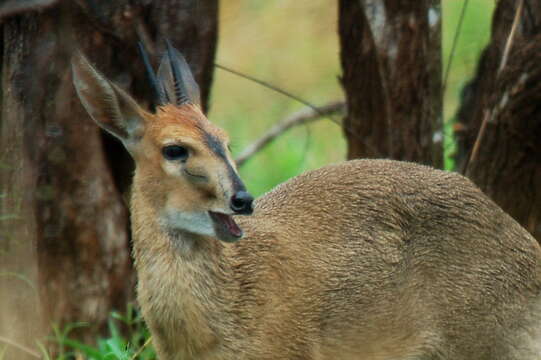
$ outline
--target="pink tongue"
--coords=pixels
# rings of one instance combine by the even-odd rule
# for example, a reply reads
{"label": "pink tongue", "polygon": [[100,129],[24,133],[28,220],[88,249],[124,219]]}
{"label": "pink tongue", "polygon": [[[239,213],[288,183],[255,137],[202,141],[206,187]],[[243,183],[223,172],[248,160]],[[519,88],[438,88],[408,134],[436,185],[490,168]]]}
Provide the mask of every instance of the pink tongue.
{"label": "pink tongue", "polygon": [[235,222],[231,216],[219,213],[215,213],[219,218],[226,226],[227,228],[233,236],[238,237],[242,236],[242,231]]}
{"label": "pink tongue", "polygon": [[239,237],[242,235],[242,231],[239,227],[235,222],[231,216],[226,216],[226,222],[227,226],[230,231],[234,236]]}

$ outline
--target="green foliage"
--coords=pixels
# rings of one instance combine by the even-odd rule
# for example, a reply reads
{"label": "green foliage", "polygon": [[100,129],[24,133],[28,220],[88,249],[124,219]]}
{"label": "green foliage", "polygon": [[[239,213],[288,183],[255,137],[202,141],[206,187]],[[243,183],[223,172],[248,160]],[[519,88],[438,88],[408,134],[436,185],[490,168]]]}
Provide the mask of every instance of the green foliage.
{"label": "green foliage", "polygon": [[[328,0],[294,1],[263,1],[242,0],[233,2],[222,2],[220,12],[220,39],[216,62],[255,76],[304,98],[317,106],[344,97],[338,80],[340,73],[338,41],[336,22],[336,3]],[[306,170],[317,168],[329,163],[341,161],[345,158],[345,144],[340,127],[325,118],[306,127],[294,128],[252,158],[240,169],[242,177],[253,195],[259,195],[280,183]],[[209,118],[228,131],[232,139],[234,153],[238,153],[273,125],[304,106],[289,98],[241,78],[217,69],[215,73]]]}
{"label": "green foliage", "polygon": [[[220,16],[220,40],[217,57],[217,62],[265,80],[302,97],[317,105],[344,97],[338,79],[341,72],[339,61],[339,50],[336,20],[336,2],[324,0],[281,2],[270,2],[241,0],[234,2],[223,2]],[[259,195],[285,180],[302,172],[345,159],[346,146],[340,127],[325,119],[303,128],[297,129],[277,139],[275,143],[254,156],[241,170],[241,174],[253,194]],[[220,70],[216,70],[212,93],[210,119],[228,130],[237,146],[233,148],[238,152],[275,123],[303,106],[290,99],[258,85]],[[444,100],[445,137],[444,142],[447,169],[454,169],[452,158],[455,148],[452,132],[453,117],[459,104],[460,90],[473,75],[479,55],[489,39],[491,15],[494,7],[494,0],[470,0],[455,53]],[[443,22],[443,64],[445,69],[450,58],[451,46],[459,20],[464,0],[443,0],[442,4]]]}
{"label": "green foliage", "polygon": [[94,360],[152,360],[156,359],[156,355],[150,343],[150,335],[139,312],[131,305],[128,305],[126,313],[122,314],[117,312],[112,312],[108,323],[109,333],[107,338],[102,339],[98,339],[96,346],[85,344],[70,337],[70,332],[77,328],[86,324],[72,324],[68,326],[62,331],[55,328],[55,340],[60,346],[60,354],[55,360],[81,359]]}
{"label": "green foliage", "polygon": [[455,121],[454,117],[460,103],[460,93],[462,89],[473,76],[475,71],[480,54],[490,39],[490,29],[491,19],[495,4],[495,0],[469,0],[454,54],[451,54],[452,45],[456,30],[460,20],[464,0],[458,1],[442,1],[443,23],[443,61],[444,71],[448,67],[451,56],[453,57],[452,66],[446,86],[446,91],[444,95],[444,111],[445,127],[444,131],[445,169],[454,170],[454,162],[452,158],[456,149],[452,128]]}

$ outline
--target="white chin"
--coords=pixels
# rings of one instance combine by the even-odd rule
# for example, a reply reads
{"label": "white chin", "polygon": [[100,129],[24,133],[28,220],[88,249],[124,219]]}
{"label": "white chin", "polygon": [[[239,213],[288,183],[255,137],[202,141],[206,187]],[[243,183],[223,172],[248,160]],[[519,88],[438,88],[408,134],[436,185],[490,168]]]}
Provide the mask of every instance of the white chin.
{"label": "white chin", "polygon": [[209,212],[180,212],[172,210],[168,210],[163,213],[161,217],[161,221],[164,227],[172,231],[181,231],[198,235],[215,237],[216,235],[213,222],[208,213]]}

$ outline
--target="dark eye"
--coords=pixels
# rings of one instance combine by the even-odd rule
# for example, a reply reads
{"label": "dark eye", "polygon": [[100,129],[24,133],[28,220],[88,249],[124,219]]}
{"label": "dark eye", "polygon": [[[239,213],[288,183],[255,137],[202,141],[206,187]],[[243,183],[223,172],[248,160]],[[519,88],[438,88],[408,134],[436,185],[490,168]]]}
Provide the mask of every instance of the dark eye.
{"label": "dark eye", "polygon": [[165,159],[170,160],[179,160],[183,161],[187,159],[189,154],[187,149],[184,147],[176,145],[169,145],[171,146],[166,146],[162,148],[162,153]]}

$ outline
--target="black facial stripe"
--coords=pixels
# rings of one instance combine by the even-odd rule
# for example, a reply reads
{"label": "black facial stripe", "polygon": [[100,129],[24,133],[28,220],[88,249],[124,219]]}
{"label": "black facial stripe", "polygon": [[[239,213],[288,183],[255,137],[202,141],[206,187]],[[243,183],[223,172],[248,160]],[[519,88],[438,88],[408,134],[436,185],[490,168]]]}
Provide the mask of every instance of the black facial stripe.
{"label": "black facial stripe", "polygon": [[233,190],[234,194],[240,191],[246,191],[246,187],[245,186],[231,165],[226,159],[225,161],[228,171],[228,175],[232,183]]}
{"label": "black facial stripe", "polygon": [[205,134],[205,141],[208,147],[219,157],[225,160],[227,159],[225,150],[221,142],[214,136],[210,134],[206,133]]}
{"label": "black facial stripe", "polygon": [[222,143],[214,136],[205,132],[205,141],[210,150],[225,162],[228,172],[228,176],[232,184],[234,193],[241,191],[246,191],[245,186],[239,177],[227,158],[225,149]]}

